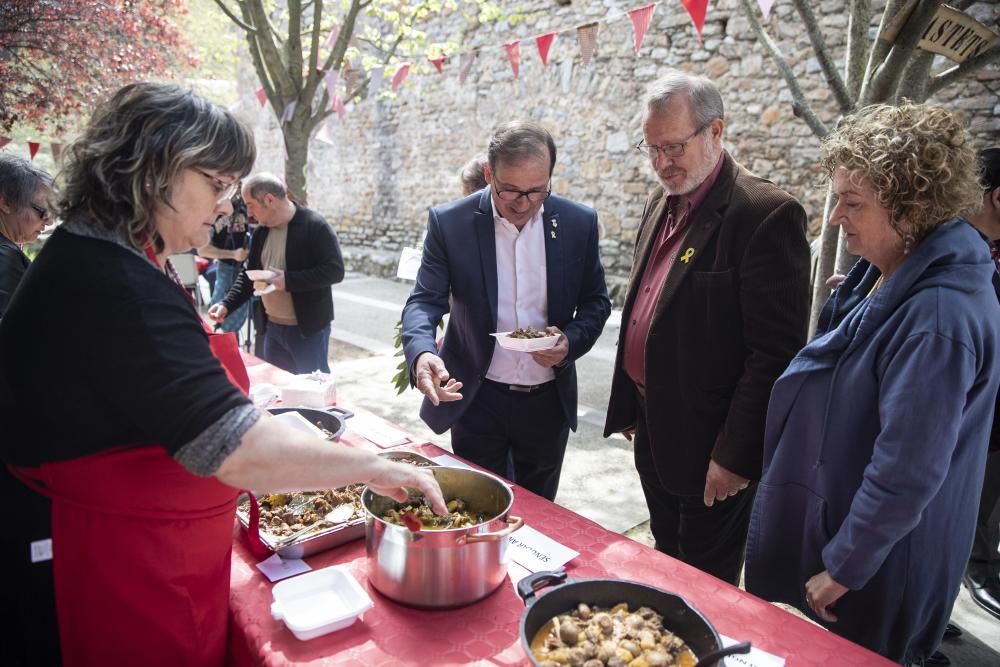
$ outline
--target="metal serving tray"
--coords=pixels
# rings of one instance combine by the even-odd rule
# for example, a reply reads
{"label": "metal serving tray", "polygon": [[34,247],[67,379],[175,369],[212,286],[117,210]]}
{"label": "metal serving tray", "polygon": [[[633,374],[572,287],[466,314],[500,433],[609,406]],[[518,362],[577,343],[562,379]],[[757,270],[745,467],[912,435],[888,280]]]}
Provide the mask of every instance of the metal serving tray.
{"label": "metal serving tray", "polygon": [[[347,523],[318,529],[314,532],[309,532],[290,541],[279,536],[274,536],[265,531],[260,531],[260,537],[266,545],[283,558],[304,558],[365,536],[365,523],[364,510],[360,509]],[[394,450],[378,454],[390,460],[407,462],[422,467],[436,465],[433,461],[418,453],[407,450]],[[237,518],[245,530],[248,526],[249,516],[241,507],[249,497],[243,493],[237,501]]]}

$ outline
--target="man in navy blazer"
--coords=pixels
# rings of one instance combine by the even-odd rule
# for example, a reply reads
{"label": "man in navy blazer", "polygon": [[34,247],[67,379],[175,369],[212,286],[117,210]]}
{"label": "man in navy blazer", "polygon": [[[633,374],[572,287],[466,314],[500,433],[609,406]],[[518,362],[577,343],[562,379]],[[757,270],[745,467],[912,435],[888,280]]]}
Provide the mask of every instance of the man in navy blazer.
{"label": "man in navy blazer", "polygon": [[[547,130],[528,122],[512,122],[498,128],[491,139],[484,171],[489,187],[466,197],[431,209],[420,269],[402,315],[402,339],[412,382],[425,396],[420,415],[437,434],[451,429],[454,453],[551,500],[555,497],[569,430],[576,429],[577,389],[574,361],[591,349],[611,311],[598,246],[599,235],[596,211],[550,193],[551,175],[556,159],[555,145]],[[491,334],[530,326],[559,336],[552,349],[528,353],[502,349]],[[452,314],[439,352],[434,338],[438,324],[447,311]]]}

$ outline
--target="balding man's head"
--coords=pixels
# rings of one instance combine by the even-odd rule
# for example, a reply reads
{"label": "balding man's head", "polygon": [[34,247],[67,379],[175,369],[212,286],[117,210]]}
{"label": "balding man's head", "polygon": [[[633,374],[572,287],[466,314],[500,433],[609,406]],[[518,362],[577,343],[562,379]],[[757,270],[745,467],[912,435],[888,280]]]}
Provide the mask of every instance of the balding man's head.
{"label": "balding man's head", "polygon": [[288,192],[282,180],[274,174],[267,172],[258,172],[244,179],[242,189],[242,194],[247,207],[248,215],[265,227],[274,227],[288,222],[294,212],[294,208],[288,198]]}

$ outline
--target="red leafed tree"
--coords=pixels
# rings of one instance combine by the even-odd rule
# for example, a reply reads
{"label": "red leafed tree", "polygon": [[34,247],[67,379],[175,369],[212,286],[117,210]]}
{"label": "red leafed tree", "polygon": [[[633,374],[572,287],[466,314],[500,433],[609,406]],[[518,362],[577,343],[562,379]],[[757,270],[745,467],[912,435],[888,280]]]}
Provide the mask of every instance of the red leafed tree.
{"label": "red leafed tree", "polygon": [[192,64],[184,54],[187,49],[175,21],[185,10],[183,0],[1,0],[0,5],[0,129],[8,130],[15,125],[57,131],[110,92],[125,83],[169,74],[176,75],[180,67]]}

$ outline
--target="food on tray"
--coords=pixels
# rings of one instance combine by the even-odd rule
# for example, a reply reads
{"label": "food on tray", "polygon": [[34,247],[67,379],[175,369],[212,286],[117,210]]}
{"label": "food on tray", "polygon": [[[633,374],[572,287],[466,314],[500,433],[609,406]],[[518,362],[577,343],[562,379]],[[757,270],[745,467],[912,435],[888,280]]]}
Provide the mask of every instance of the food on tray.
{"label": "food on tray", "polygon": [[516,329],[508,334],[508,337],[513,338],[527,339],[542,338],[556,335],[554,334],[543,330],[539,330],[534,327],[530,326],[529,327]]}
{"label": "food on tray", "polygon": [[[336,507],[345,504],[352,505],[353,511],[350,522],[363,516],[360,495],[363,485],[358,484],[334,490],[271,494],[260,499],[260,511],[259,528],[261,532],[276,537],[286,537],[313,525],[318,530],[330,526],[323,518]],[[244,513],[249,512],[249,498],[240,504],[239,510]]]}
{"label": "food on tray", "polygon": [[623,602],[609,609],[593,607],[581,602],[571,613],[555,617],[541,628],[531,642],[531,652],[543,667],[554,667],[567,664],[591,667],[660,667],[664,666],[693,667],[698,660],[682,639],[663,627],[663,617],[648,607],[641,607],[630,613],[628,604]]}
{"label": "food on tray", "polygon": [[448,515],[438,517],[423,499],[415,502],[409,502],[387,510],[381,517],[386,522],[401,526],[405,526],[403,515],[408,513],[414,515],[424,530],[440,530],[456,528],[471,527],[485,522],[493,518],[470,510],[463,499],[452,499],[447,502]]}
{"label": "food on tray", "polygon": [[271,284],[266,281],[262,281],[258,280],[259,281],[253,281],[253,286],[254,290],[259,291],[264,291]]}

